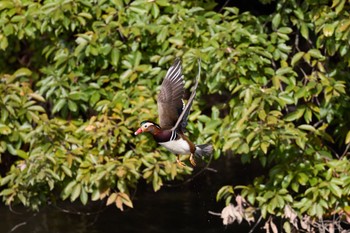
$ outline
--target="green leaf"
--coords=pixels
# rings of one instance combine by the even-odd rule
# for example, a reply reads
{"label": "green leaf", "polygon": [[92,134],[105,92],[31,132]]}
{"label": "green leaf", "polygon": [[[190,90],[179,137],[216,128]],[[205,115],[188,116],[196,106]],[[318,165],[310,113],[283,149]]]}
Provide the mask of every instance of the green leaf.
{"label": "green leaf", "polygon": [[42,106],[36,105],[31,105],[33,106],[29,106],[28,109],[28,110],[42,112],[46,112],[44,108]]}
{"label": "green leaf", "polygon": [[[8,40],[6,36],[0,35],[3,37],[0,37],[0,48],[5,51],[7,49],[8,45]],[[1,4],[1,0],[0,2]]]}
{"label": "green leaf", "polygon": [[299,184],[296,182],[292,182],[294,183],[291,183],[292,190],[298,193],[299,189]]}
{"label": "green leaf", "polygon": [[61,167],[63,171],[67,176],[72,177],[72,172],[67,166],[63,165]]}
{"label": "green leaf", "polygon": [[282,27],[278,29],[278,32],[284,34],[289,34],[293,32],[293,29],[289,27]]}
{"label": "green leaf", "polygon": [[313,126],[305,124],[301,125],[299,125],[298,128],[304,130],[313,132],[317,130],[313,127]]}
{"label": "green leaf", "polygon": [[0,1],[0,11],[6,9],[6,8],[10,9],[13,8],[15,3],[11,1]]}
{"label": "green leaf", "polygon": [[295,15],[296,17],[297,15],[297,18],[303,21],[304,19],[304,12],[299,6],[297,9],[293,11]]}
{"label": "green leaf", "polygon": [[93,191],[91,196],[91,200],[94,201],[96,201],[100,199],[101,195],[99,190],[97,189]]}
{"label": "green leaf", "polygon": [[90,99],[90,103],[92,107],[93,106],[99,101],[101,97],[99,92],[95,91],[92,95]]}
{"label": "green leaf", "polygon": [[301,23],[301,27],[300,31],[303,37],[308,40],[309,38],[309,29],[306,23]]}
{"label": "green leaf", "polygon": [[113,48],[111,54],[111,63],[114,67],[118,67],[120,56],[120,50],[116,48]]}
{"label": "green leaf", "polygon": [[345,143],[348,144],[350,143],[350,131],[348,131],[348,132],[345,139]]}
{"label": "green leaf", "polygon": [[24,159],[28,159],[29,156],[28,156],[27,152],[23,151],[24,150],[17,149],[16,151],[18,156]]}
{"label": "green leaf", "polygon": [[217,193],[216,198],[217,201],[219,201],[228,196],[229,195],[230,195],[234,194],[233,187],[230,185],[225,186],[221,187]]}
{"label": "green leaf", "polygon": [[323,34],[327,37],[331,37],[333,35],[335,28],[336,24],[325,24],[323,28]]}
{"label": "green leaf", "polygon": [[21,68],[17,70],[16,71],[14,74],[15,77],[17,78],[23,76],[30,76],[32,73],[32,71],[27,68]]}
{"label": "green leaf", "polygon": [[54,106],[52,109],[52,113],[55,113],[60,111],[63,107],[64,106],[66,105],[66,99],[59,99],[59,100]]}
{"label": "green leaf", "polygon": [[80,195],[81,191],[82,188],[80,183],[77,183],[74,187],[72,191],[70,199],[72,202],[76,200]]}
{"label": "green leaf", "polygon": [[80,196],[80,200],[83,205],[86,205],[88,201],[88,195],[84,188],[82,188],[81,191]]}
{"label": "green leaf", "polygon": [[329,188],[334,195],[340,198],[342,195],[342,190],[339,186],[332,182],[330,182],[328,188],[329,186]]}
{"label": "green leaf", "polygon": [[279,68],[276,72],[276,75],[281,76],[285,75],[285,74],[293,72],[293,71],[292,67],[283,67]]}
{"label": "green leaf", "polygon": [[305,53],[303,52],[299,52],[297,53],[293,56],[293,57],[291,61],[291,65],[294,66],[295,66],[296,63],[302,58]]}
{"label": "green leaf", "polygon": [[168,39],[170,43],[174,44],[180,47],[183,46],[184,42],[182,38],[178,37],[172,37]]}
{"label": "green leaf", "polygon": [[4,135],[8,135],[12,132],[11,128],[10,128],[6,125],[0,123],[0,134]]}
{"label": "green leaf", "polygon": [[125,80],[130,77],[133,73],[133,70],[129,69],[127,70],[121,74],[120,78],[121,80]]}
{"label": "green leaf", "polygon": [[275,30],[277,29],[281,21],[281,17],[280,13],[279,13],[275,14],[275,15],[272,20],[272,25]]}
{"label": "green leaf", "polygon": [[73,187],[75,187],[77,183],[76,182],[75,180],[72,180],[64,189],[61,194],[61,196],[63,200],[70,196],[72,192]]}
{"label": "green leaf", "polygon": [[266,142],[262,142],[260,145],[261,148],[265,155],[266,153],[267,155],[268,146],[269,148],[270,143]]}
{"label": "green leaf", "polygon": [[307,185],[306,184],[308,181],[308,176],[304,173],[298,173],[298,176],[297,174],[299,184],[303,185]]}
{"label": "green leaf", "polygon": [[310,56],[318,59],[320,59],[324,60],[325,58],[318,49],[310,49],[308,52],[308,54],[312,55]]}
{"label": "green leaf", "polygon": [[296,144],[302,149],[304,150],[305,148],[306,139],[303,137],[297,137],[295,140]]}
{"label": "green leaf", "polygon": [[339,4],[335,7],[335,11],[337,15],[344,9],[344,6],[346,2],[346,0],[341,0]]}
{"label": "green leaf", "polygon": [[283,230],[287,233],[291,233],[292,231],[290,224],[288,221],[285,221],[283,224]]}
{"label": "green leaf", "polygon": [[77,104],[73,101],[69,100],[68,101],[68,106],[69,110],[73,112],[77,112],[78,108]]}
{"label": "green leaf", "polygon": [[43,98],[40,94],[35,93],[31,93],[27,95],[34,99],[41,102],[45,102],[44,96]]}
{"label": "green leaf", "polygon": [[151,12],[153,17],[156,18],[158,18],[160,12],[159,8],[157,4],[152,4]]}
{"label": "green leaf", "polygon": [[14,179],[14,174],[13,174],[0,178],[0,186],[4,186],[5,185]]}
{"label": "green leaf", "polygon": [[77,91],[72,91],[74,92],[70,92],[68,96],[69,99],[74,100],[80,100],[82,97],[82,93]]}
{"label": "green leaf", "polygon": [[305,109],[306,108],[298,108],[297,110],[288,114],[287,115],[284,119],[286,121],[294,121],[299,119],[304,115]]}

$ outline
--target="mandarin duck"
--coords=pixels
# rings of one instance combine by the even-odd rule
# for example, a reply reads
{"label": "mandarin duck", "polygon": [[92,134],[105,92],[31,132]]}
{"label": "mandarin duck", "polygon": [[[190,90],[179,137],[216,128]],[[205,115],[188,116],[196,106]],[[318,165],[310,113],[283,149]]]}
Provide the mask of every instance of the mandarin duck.
{"label": "mandarin duck", "polygon": [[156,142],[177,156],[177,161],[179,165],[184,166],[184,163],[180,161],[179,155],[190,155],[190,162],[194,167],[196,164],[194,155],[200,157],[211,154],[213,149],[212,145],[206,144],[200,145],[196,145],[188,139],[190,138],[184,135],[187,124],[187,120],[196,92],[200,75],[200,65],[199,68],[199,72],[187,105],[185,105],[182,98],[184,94],[184,79],[183,79],[181,62],[179,58],[177,58],[167,72],[161,86],[157,101],[159,120],[159,125],[151,121],[142,121],[140,128],[133,134],[137,135],[141,133],[147,132],[151,134]]}

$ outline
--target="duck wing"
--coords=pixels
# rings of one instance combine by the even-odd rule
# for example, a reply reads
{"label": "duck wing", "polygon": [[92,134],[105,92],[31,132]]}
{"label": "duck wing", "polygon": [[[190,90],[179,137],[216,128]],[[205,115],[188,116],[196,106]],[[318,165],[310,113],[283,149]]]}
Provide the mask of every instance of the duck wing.
{"label": "duck wing", "polygon": [[184,81],[183,79],[181,62],[179,58],[176,58],[172,66],[168,70],[166,75],[161,85],[160,93],[157,100],[159,119],[160,127],[163,129],[172,129],[177,122],[180,115],[183,109],[183,102],[182,100],[184,92]]}
{"label": "duck wing", "polygon": [[201,71],[201,61],[199,58],[198,62],[199,66],[198,69],[198,73],[196,79],[196,81],[193,87],[193,90],[188,101],[181,114],[178,118],[176,123],[172,129],[173,130],[177,130],[183,132],[185,132],[185,129],[187,125],[187,120],[193,101],[196,94],[196,89],[197,89]]}

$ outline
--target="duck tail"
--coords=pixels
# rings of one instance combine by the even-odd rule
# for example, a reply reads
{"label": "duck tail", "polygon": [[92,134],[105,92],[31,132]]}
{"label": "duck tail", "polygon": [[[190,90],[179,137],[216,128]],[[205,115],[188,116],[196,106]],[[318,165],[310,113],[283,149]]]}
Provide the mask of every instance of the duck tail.
{"label": "duck tail", "polygon": [[196,145],[195,155],[199,157],[211,155],[213,151],[213,146],[209,144],[204,144],[200,145]]}

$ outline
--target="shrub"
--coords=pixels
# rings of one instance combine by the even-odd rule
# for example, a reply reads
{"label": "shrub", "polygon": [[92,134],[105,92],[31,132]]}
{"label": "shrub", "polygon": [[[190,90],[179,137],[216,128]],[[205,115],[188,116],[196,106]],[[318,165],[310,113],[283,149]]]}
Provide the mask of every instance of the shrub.
{"label": "shrub", "polygon": [[214,157],[218,158],[228,151],[241,158],[243,164],[258,160],[268,175],[257,177],[252,184],[245,186],[224,186],[218,193],[218,199],[225,199],[229,208],[242,207],[242,202],[250,207],[248,216],[242,209],[235,213],[252,222],[251,214],[259,212],[266,222],[266,228],[276,229],[272,217],[282,217],[284,230],[317,227],[316,222],[335,214],[349,219],[350,164],[347,158],[350,140],[350,122],[346,114],[350,108],[347,88],[349,84],[348,74],[350,62],[349,42],[350,24],[347,0],[303,1],[274,0],[275,8],[273,13],[256,16],[249,12],[240,12],[238,8],[228,7],[215,12],[213,1],[198,1],[194,2],[158,0],[72,1],[54,1],[0,2],[1,27],[0,42],[1,91],[0,152],[2,162],[1,195],[7,204],[19,203],[36,208],[56,196],[73,201],[79,198],[83,204],[90,200],[107,199],[107,204],[115,203],[122,210],[124,205],[132,207],[130,192],[142,178],[151,183],[155,191],[160,189],[164,181],[179,179],[191,173],[192,168],[176,166],[174,156],[157,147],[146,137],[133,138],[132,133],[141,120],[156,118],[155,97],[166,69],[176,56],[182,56],[187,89],[195,77],[197,57],[202,59],[202,75],[188,128],[192,139],[199,143],[212,141],[216,150]]}

